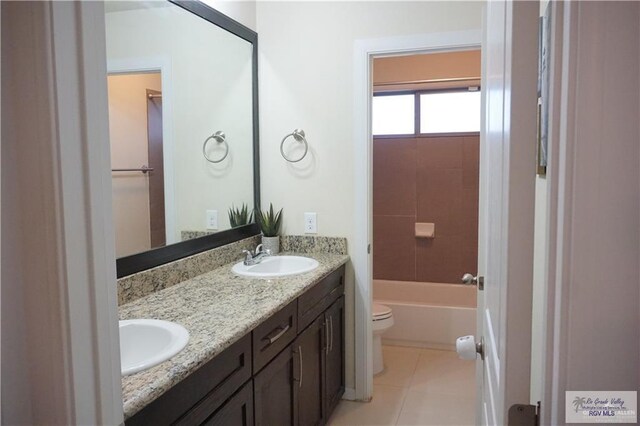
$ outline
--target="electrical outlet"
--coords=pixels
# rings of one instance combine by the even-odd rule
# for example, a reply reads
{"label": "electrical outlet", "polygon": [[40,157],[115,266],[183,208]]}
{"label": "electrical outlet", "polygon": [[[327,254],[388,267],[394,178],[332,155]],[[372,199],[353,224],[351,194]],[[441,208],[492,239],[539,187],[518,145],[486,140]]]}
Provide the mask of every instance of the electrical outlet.
{"label": "electrical outlet", "polygon": [[209,230],[217,230],[218,228],[218,214],[217,210],[206,210],[206,229]]}
{"label": "electrical outlet", "polygon": [[314,212],[305,212],[304,215],[304,232],[307,234],[313,234],[317,233],[317,214]]}

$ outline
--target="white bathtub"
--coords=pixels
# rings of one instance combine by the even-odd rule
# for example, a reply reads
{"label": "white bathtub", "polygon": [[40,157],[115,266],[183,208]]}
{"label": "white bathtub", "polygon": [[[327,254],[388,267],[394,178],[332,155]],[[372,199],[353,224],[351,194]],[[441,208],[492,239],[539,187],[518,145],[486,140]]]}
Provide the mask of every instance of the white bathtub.
{"label": "white bathtub", "polygon": [[373,297],[375,302],[389,306],[393,310],[394,324],[383,336],[383,342],[388,344],[454,350],[456,338],[464,335],[475,334],[476,326],[476,288],[459,284],[430,283],[380,280],[373,280]]}

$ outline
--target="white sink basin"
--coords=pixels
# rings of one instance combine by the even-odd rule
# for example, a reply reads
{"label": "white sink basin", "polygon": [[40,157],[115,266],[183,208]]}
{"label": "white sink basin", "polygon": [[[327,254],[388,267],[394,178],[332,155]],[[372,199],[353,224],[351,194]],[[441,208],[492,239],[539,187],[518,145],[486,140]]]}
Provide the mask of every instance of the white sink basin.
{"label": "white sink basin", "polygon": [[272,278],[296,275],[312,271],[318,267],[319,263],[315,260],[310,258],[298,256],[273,256],[264,258],[260,263],[248,266],[240,262],[236,264],[232,267],[232,272],[241,276],[256,278]]}
{"label": "white sink basin", "polygon": [[123,376],[135,373],[150,368],[167,360],[181,351],[186,345],[189,339],[189,332],[181,325],[168,321],[148,319],[135,319],[119,321],[121,372]]}

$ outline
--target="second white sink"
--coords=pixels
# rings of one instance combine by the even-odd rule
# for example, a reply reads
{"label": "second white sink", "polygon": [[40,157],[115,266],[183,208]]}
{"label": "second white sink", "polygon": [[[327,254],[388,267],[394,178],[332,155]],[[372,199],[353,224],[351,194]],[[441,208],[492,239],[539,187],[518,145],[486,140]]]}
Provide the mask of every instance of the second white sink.
{"label": "second white sink", "polygon": [[312,271],[318,267],[319,263],[315,260],[307,257],[297,256],[271,256],[263,259],[260,263],[253,265],[246,265],[242,262],[235,264],[232,268],[232,272],[241,276],[256,278],[272,278],[296,275]]}
{"label": "second white sink", "polygon": [[123,376],[135,373],[152,367],[172,357],[181,351],[186,345],[189,339],[189,332],[181,325],[168,321],[149,319],[119,320],[121,371]]}

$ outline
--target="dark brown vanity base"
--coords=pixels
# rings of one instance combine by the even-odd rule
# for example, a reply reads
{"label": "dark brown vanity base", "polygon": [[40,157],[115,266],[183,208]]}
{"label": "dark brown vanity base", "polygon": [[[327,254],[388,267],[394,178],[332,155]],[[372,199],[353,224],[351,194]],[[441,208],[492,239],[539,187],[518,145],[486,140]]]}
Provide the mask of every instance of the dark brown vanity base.
{"label": "dark brown vanity base", "polygon": [[126,425],[279,425],[324,425],[344,393],[344,265],[328,275],[292,302],[254,328],[253,330],[126,421]]}

